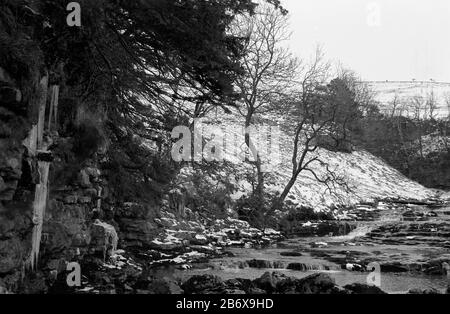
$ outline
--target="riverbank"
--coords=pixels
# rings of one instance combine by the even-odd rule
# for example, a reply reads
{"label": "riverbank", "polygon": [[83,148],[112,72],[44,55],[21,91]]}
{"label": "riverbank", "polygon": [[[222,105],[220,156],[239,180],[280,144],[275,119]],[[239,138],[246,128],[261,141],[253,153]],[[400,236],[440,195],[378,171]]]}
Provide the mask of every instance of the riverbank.
{"label": "riverbank", "polygon": [[[348,219],[332,223],[349,224],[353,226],[346,234],[317,235],[311,230],[322,231],[318,226],[331,223],[304,221],[304,229],[311,233],[303,237],[286,237],[280,232],[269,228],[263,231],[253,228],[243,221],[230,218],[212,221],[205,225],[197,224],[189,220],[177,223],[165,219],[172,229],[165,229],[151,244],[151,248],[145,251],[138,249],[118,250],[104,262],[98,258],[86,259],[83,263],[84,274],[82,286],[69,292],[81,293],[280,293],[446,293],[448,282],[446,264],[450,262],[449,234],[450,208],[442,204],[417,205],[404,202],[396,203],[379,202],[377,206],[361,205],[347,212]],[[381,288],[367,286],[367,279],[371,272],[369,264],[375,262],[380,265]],[[53,291],[61,291],[59,287]]]}

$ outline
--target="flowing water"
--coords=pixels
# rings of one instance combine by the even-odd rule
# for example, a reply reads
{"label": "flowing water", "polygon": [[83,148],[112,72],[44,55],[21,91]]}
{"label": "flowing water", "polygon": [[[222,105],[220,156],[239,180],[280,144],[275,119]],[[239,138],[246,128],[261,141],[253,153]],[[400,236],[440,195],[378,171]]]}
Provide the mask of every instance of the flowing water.
{"label": "flowing water", "polygon": [[389,293],[405,293],[411,289],[436,289],[444,292],[448,285],[448,280],[442,265],[446,261],[450,261],[450,207],[432,208],[410,205],[397,205],[377,211],[376,219],[365,221],[354,221],[357,227],[347,235],[337,236],[291,238],[264,249],[248,248],[228,248],[233,257],[213,259],[205,265],[198,265],[187,271],[179,271],[176,275],[184,279],[196,274],[213,274],[225,279],[239,278],[254,279],[269,271],[277,271],[293,277],[302,278],[317,272],[324,272],[330,274],[337,284],[342,286],[356,282],[367,283],[369,272],[354,267],[375,262],[383,265],[380,276],[381,289]]}

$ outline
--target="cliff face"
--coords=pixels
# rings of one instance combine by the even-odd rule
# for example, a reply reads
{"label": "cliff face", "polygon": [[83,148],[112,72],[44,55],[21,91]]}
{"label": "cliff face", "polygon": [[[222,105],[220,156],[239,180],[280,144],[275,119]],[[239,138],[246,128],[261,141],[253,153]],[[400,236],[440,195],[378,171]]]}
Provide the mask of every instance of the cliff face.
{"label": "cliff face", "polygon": [[[102,171],[102,166],[107,160],[105,147],[89,147],[90,143],[82,138],[77,138],[72,126],[88,115],[79,100],[71,94],[78,86],[65,86],[63,65],[48,66],[53,63],[44,58],[39,38],[45,30],[37,7],[32,4],[18,7],[22,14],[14,14],[10,8],[16,5],[12,2],[2,8],[0,15],[0,292],[46,292],[66,269],[67,263],[71,261],[81,262],[86,256],[95,256],[101,260],[117,246],[118,238],[122,239],[121,247],[142,247],[152,240],[159,227],[152,222],[157,217],[158,207],[138,204],[124,205],[115,199],[107,179],[109,171]],[[76,152],[84,149],[88,154],[76,157]],[[84,133],[93,133],[88,129]]]}
{"label": "cliff face", "polygon": [[16,288],[26,260],[30,255],[32,242],[31,238],[33,226],[32,215],[33,191],[38,180],[37,165],[37,159],[27,155],[23,142],[31,129],[30,121],[35,118],[27,107],[32,105],[22,95],[22,91],[16,82],[5,69],[0,68],[0,194],[0,287],[5,286],[12,289]]}
{"label": "cliff face", "polygon": [[[46,94],[48,81],[43,79],[35,81],[34,93],[25,98],[21,88],[5,69],[0,69],[0,291],[45,292],[60,273],[64,272],[68,261],[80,261],[87,255],[103,256],[117,245],[117,237],[113,242],[108,237],[115,233],[115,228],[119,229],[123,247],[131,246],[143,246],[150,241],[158,228],[152,221],[156,216],[157,209],[137,204],[123,206],[115,201],[106,178],[100,169],[101,159],[105,159],[104,154],[99,153],[81,161],[73,156],[74,139],[70,137],[63,138],[50,131],[43,121],[47,121],[50,96]],[[44,111],[33,109],[40,104]]]}

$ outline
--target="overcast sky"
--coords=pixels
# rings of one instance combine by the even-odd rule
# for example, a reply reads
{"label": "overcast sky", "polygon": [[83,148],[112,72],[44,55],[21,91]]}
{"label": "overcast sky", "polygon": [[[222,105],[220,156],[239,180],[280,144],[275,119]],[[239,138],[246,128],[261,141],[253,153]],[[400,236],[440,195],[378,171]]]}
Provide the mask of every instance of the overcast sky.
{"label": "overcast sky", "polygon": [[328,58],[334,61],[340,61],[346,66],[356,71],[365,80],[427,80],[431,79],[450,82],[450,0],[380,0],[376,1],[364,0],[281,0],[284,7],[288,9],[290,13],[293,33],[290,46],[295,53],[302,57],[311,55],[316,45],[321,43]]}

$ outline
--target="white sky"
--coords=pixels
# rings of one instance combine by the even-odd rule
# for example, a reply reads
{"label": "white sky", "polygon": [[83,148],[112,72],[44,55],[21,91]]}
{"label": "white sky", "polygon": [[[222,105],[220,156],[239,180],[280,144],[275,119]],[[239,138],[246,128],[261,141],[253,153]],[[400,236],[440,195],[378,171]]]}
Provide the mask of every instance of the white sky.
{"label": "white sky", "polygon": [[289,0],[281,0],[283,6],[289,10],[293,32],[290,46],[294,53],[301,57],[307,57],[312,54],[317,44],[322,45],[327,57],[333,61],[340,61],[345,66],[356,71],[365,80],[427,80],[431,79],[450,82],[450,0]]}

